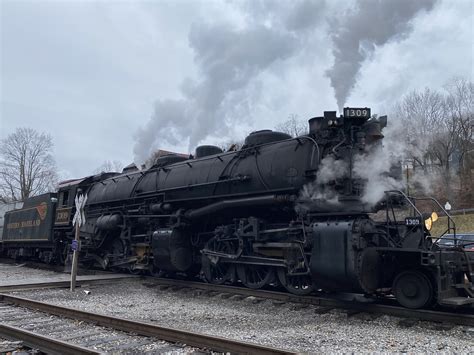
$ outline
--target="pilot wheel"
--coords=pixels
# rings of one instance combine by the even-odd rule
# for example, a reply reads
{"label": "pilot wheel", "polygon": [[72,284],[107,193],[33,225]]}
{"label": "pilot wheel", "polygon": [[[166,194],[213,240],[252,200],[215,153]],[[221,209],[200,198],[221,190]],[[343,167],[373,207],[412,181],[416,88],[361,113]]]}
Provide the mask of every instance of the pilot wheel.
{"label": "pilot wheel", "polygon": [[420,271],[403,271],[394,280],[392,288],[392,292],[399,304],[407,308],[415,309],[422,308],[430,304],[433,297],[433,287],[428,277]]}

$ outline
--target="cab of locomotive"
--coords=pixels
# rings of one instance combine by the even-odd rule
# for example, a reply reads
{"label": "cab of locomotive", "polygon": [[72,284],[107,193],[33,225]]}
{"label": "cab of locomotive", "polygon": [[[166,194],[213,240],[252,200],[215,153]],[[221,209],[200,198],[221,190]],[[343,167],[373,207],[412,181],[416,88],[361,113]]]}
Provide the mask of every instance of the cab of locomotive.
{"label": "cab of locomotive", "polygon": [[90,185],[97,182],[119,174],[111,171],[107,173],[102,173],[78,179],[73,179],[60,182],[58,186],[57,197],[57,205],[54,225],[59,228],[71,225],[73,214],[75,211],[75,198],[78,193],[86,193]]}
{"label": "cab of locomotive", "polygon": [[72,217],[72,210],[74,206],[74,200],[78,187],[83,179],[73,179],[60,182],[58,186],[57,199],[57,205],[55,219],[54,223],[56,227],[67,226],[71,225]]}

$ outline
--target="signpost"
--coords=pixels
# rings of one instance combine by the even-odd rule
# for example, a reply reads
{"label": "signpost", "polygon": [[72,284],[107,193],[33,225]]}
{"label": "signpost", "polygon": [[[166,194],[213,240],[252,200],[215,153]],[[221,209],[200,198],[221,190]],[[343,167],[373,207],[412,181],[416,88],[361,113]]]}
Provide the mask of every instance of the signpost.
{"label": "signpost", "polygon": [[73,258],[71,274],[71,281],[70,290],[73,291],[75,290],[77,271],[78,265],[78,261],[80,246],[80,228],[85,222],[84,207],[87,200],[87,195],[83,195],[79,190],[75,200],[76,211],[75,215],[73,219],[73,224],[75,227],[75,238],[71,244],[71,248],[73,251]]}
{"label": "signpost", "polygon": [[450,201],[446,202],[445,207],[444,205],[445,210],[449,212],[450,211],[452,207],[450,203],[448,202]]}

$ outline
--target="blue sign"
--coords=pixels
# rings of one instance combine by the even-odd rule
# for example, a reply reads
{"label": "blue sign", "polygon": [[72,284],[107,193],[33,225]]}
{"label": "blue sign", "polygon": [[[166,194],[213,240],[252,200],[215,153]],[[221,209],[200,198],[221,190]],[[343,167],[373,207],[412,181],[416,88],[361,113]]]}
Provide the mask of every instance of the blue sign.
{"label": "blue sign", "polygon": [[73,240],[71,243],[71,248],[73,251],[77,251],[79,247],[79,244],[77,240]]}

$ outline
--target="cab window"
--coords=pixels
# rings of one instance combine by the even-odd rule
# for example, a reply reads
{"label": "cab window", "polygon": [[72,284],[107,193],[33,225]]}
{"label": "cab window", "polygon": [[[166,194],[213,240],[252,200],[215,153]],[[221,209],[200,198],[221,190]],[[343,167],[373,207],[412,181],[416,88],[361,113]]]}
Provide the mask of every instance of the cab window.
{"label": "cab window", "polygon": [[60,207],[66,207],[68,206],[69,192],[70,191],[64,191],[60,193],[59,204]]}

